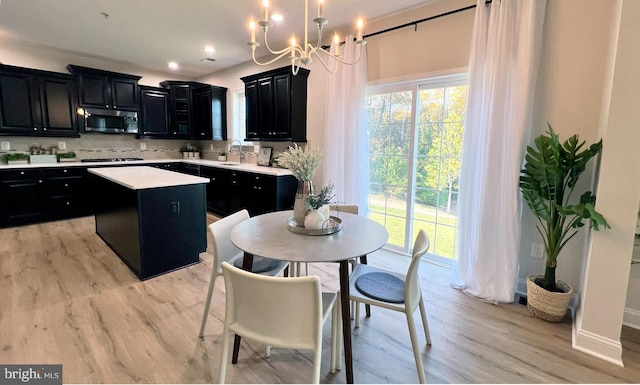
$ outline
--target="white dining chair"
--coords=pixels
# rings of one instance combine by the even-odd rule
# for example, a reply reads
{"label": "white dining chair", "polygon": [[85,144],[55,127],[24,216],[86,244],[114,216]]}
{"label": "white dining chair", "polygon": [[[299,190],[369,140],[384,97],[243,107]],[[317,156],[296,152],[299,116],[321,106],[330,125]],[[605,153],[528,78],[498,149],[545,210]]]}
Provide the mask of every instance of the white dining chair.
{"label": "white dining chair", "polygon": [[357,264],[349,279],[350,287],[350,299],[356,302],[355,328],[360,327],[360,303],[367,304],[405,313],[406,317],[420,383],[426,383],[424,368],[413,315],[415,311],[419,306],[427,344],[431,346],[431,340],[425,308],[419,279],[418,270],[421,258],[427,251],[430,244],[429,239],[424,230],[420,230],[414,243],[412,258],[406,275],[399,274],[364,264]]}
{"label": "white dining chair", "polygon": [[[199,336],[203,337],[216,282],[217,277],[222,275],[221,263],[226,261],[237,266],[241,266],[244,255],[242,251],[233,245],[230,239],[230,232],[237,224],[249,218],[248,210],[244,209],[220,219],[208,226],[208,241],[207,252],[212,255],[213,259],[211,276],[200,329]],[[285,272],[288,266],[288,262],[255,257],[252,271],[266,275],[275,276]]]}
{"label": "white dining chair", "polygon": [[319,276],[292,277],[288,278],[267,276],[253,273],[238,268],[223,261],[222,266],[226,288],[226,308],[219,378],[220,384],[225,382],[228,354],[231,336],[235,334],[247,339],[273,347],[313,351],[313,371],[311,383],[319,383],[321,362],[323,326],[332,313],[331,373],[336,369],[340,319],[339,305],[336,300],[336,293],[322,293]]}

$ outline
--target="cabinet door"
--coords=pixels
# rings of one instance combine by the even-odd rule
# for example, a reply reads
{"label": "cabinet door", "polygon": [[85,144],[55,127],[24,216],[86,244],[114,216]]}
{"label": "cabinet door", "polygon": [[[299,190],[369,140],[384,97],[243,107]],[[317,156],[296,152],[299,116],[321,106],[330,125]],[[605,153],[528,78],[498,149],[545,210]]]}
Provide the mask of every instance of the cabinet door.
{"label": "cabinet door", "polygon": [[193,128],[192,137],[200,139],[212,139],[213,112],[212,107],[212,93],[210,87],[206,87],[193,90],[192,104],[193,120],[192,128]]}
{"label": "cabinet door", "polygon": [[111,78],[110,86],[113,109],[138,111],[137,94],[137,81],[129,79]]}
{"label": "cabinet door", "polygon": [[273,77],[258,79],[258,127],[259,137],[266,138],[274,135],[275,112],[273,100],[274,91],[273,88]]}
{"label": "cabinet door", "polygon": [[39,82],[40,86],[41,113],[43,130],[50,134],[63,133],[77,133],[76,118],[76,114],[74,101],[74,84],[72,79],[48,77],[42,77]]}
{"label": "cabinet door", "polygon": [[36,87],[32,82],[32,77],[26,74],[0,73],[0,131],[4,133],[9,133],[22,134],[27,133],[32,134],[38,131],[40,125],[38,112],[40,107]]}
{"label": "cabinet door", "polygon": [[275,177],[258,174],[246,174],[244,180],[246,199],[246,206],[251,216],[259,215],[264,213],[276,211],[276,181]]}
{"label": "cabinet door", "polygon": [[142,135],[149,136],[167,137],[169,133],[169,95],[168,90],[162,89],[141,88],[141,113]]}
{"label": "cabinet door", "polygon": [[212,130],[212,140],[227,140],[227,118],[226,99],[227,89],[220,87],[210,87],[211,95],[211,105],[210,105],[212,116],[212,120],[211,124]]}
{"label": "cabinet door", "polygon": [[245,99],[246,121],[246,139],[258,139],[259,135],[258,94],[257,80],[246,82],[245,87]]}
{"label": "cabinet door", "polygon": [[280,138],[291,138],[291,86],[290,82],[291,76],[287,74],[274,76],[274,90],[273,105],[275,122],[273,127],[272,136]]}
{"label": "cabinet door", "polygon": [[79,102],[81,106],[89,107],[110,108],[111,105],[109,91],[110,85],[107,76],[88,74],[81,74],[77,77],[79,97]]}
{"label": "cabinet door", "polygon": [[18,169],[0,173],[0,225],[5,226],[10,226],[19,225],[37,222],[43,218],[43,191],[42,187],[43,181],[39,169]]}

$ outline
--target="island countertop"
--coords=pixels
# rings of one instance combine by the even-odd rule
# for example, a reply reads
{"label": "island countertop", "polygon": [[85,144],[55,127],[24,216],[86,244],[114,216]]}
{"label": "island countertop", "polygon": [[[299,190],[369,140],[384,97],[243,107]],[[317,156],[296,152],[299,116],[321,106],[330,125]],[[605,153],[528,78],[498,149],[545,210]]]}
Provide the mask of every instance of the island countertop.
{"label": "island countertop", "polygon": [[129,166],[127,167],[113,167],[89,168],[88,172],[99,176],[133,190],[157,188],[184,185],[209,183],[209,179],[147,166]]}

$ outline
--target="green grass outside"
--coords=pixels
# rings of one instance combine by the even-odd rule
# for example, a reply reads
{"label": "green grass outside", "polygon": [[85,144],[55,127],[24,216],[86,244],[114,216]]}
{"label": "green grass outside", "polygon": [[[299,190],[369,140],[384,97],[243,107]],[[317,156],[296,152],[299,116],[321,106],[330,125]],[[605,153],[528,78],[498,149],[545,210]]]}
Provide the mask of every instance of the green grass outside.
{"label": "green grass outside", "polygon": [[[429,252],[444,257],[453,259],[457,258],[456,246],[457,220],[457,215],[448,213],[442,209],[436,214],[436,208],[422,204],[416,203],[414,209],[413,233],[410,239],[415,239],[415,236],[420,229],[424,229],[431,241]],[[370,217],[385,226],[390,234],[389,243],[403,248],[405,236],[406,201],[395,198],[388,198],[386,218],[384,214],[385,206],[385,196],[381,194],[370,194],[369,199],[370,211]]]}

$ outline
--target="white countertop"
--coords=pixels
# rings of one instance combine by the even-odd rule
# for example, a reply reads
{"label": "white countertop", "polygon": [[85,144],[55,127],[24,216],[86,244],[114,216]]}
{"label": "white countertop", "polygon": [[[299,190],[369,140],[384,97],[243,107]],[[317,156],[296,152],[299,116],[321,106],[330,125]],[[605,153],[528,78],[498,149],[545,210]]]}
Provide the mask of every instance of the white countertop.
{"label": "white countertop", "polygon": [[209,167],[213,167],[276,176],[293,175],[288,169],[273,167],[257,166],[256,164],[227,162],[208,160],[193,160],[171,159],[155,159],[153,160],[132,161],[112,162],[89,162],[85,163],[79,162],[39,163],[17,164],[8,165],[6,164],[0,164],[0,170],[22,168],[37,168],[60,167],[68,167],[83,166],[87,167],[96,166],[124,166],[166,163],[170,162],[191,164]]}
{"label": "white countertop", "polygon": [[209,183],[209,179],[147,166],[131,166],[129,167],[111,167],[89,168],[88,172],[102,177],[116,183],[134,190],[186,185]]}

